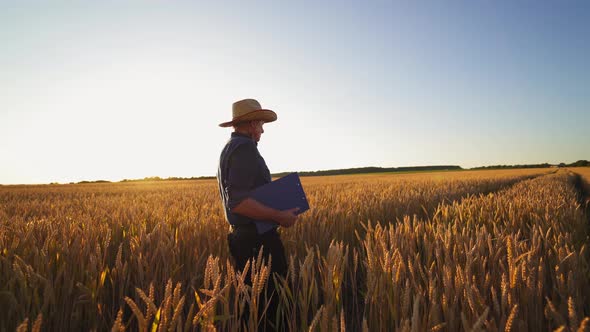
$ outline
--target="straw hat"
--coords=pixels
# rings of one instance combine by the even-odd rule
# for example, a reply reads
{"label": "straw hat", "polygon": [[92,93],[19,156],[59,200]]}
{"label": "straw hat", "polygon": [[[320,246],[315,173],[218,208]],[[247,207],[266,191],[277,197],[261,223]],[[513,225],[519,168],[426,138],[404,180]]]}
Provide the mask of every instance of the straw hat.
{"label": "straw hat", "polygon": [[219,124],[220,127],[230,127],[237,123],[246,121],[261,120],[267,122],[271,122],[276,121],[277,117],[276,113],[271,110],[263,109],[258,101],[254,99],[245,99],[233,103],[232,110],[232,121],[226,122]]}

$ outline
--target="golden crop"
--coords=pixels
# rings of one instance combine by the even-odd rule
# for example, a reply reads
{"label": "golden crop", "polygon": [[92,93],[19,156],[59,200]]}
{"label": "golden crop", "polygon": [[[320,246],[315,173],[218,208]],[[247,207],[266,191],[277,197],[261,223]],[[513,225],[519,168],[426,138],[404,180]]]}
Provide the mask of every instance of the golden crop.
{"label": "golden crop", "polygon": [[[553,170],[552,169],[479,171],[315,177],[302,179],[311,207],[292,228],[281,230],[290,264],[286,280],[269,275],[268,263],[256,258],[243,273],[236,273],[230,264],[226,238],[229,227],[224,219],[216,181],[180,181],[31,186],[0,186],[0,331],[25,330],[140,330],[144,331],[225,330],[254,330],[265,313],[250,309],[249,326],[241,326],[237,316],[249,302],[251,309],[264,300],[262,291],[268,282],[276,282],[288,331],[358,331],[444,331],[487,330],[540,331],[558,329],[587,331],[590,327],[590,267],[588,215],[572,170],[590,179],[589,169]],[[243,282],[247,272],[252,276],[252,288]]]}

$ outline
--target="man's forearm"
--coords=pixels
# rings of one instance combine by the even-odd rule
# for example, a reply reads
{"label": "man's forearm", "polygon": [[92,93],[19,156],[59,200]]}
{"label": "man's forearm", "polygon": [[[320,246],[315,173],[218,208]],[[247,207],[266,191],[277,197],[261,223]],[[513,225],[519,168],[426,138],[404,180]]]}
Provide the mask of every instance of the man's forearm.
{"label": "man's forearm", "polygon": [[274,221],[281,226],[280,219],[280,215],[281,211],[271,208],[251,198],[246,198],[233,208],[232,212],[254,219],[261,220],[270,220]]}

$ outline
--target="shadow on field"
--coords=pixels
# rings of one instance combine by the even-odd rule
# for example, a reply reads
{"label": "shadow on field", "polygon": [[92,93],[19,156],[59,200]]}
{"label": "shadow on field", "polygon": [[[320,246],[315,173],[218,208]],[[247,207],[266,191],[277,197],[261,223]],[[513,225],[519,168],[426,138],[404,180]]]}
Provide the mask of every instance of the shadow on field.
{"label": "shadow on field", "polygon": [[[581,175],[577,173],[573,173],[574,175],[574,185],[578,192],[578,201],[581,207],[584,212],[586,218],[586,222],[587,234],[590,234],[590,183],[586,182],[586,180]],[[586,254],[590,260],[590,252],[586,251]],[[590,243],[587,238],[586,244],[589,245]]]}
{"label": "shadow on field", "polygon": [[578,199],[579,203],[586,213],[586,217],[590,220],[590,183],[586,182],[584,178],[580,174],[574,173],[574,185],[578,192]]}

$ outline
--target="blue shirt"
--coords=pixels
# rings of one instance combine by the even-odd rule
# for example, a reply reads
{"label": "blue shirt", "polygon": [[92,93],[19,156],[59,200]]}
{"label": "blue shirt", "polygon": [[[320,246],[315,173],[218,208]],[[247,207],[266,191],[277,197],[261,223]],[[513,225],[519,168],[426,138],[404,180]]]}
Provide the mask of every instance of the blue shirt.
{"label": "blue shirt", "polygon": [[221,197],[224,208],[226,219],[231,225],[242,225],[254,223],[254,219],[241,215],[232,212],[232,209],[248,196],[252,190],[267,183],[271,182],[271,175],[263,158],[258,151],[256,142],[248,136],[243,134],[234,132],[222,151],[220,156],[217,177]]}

